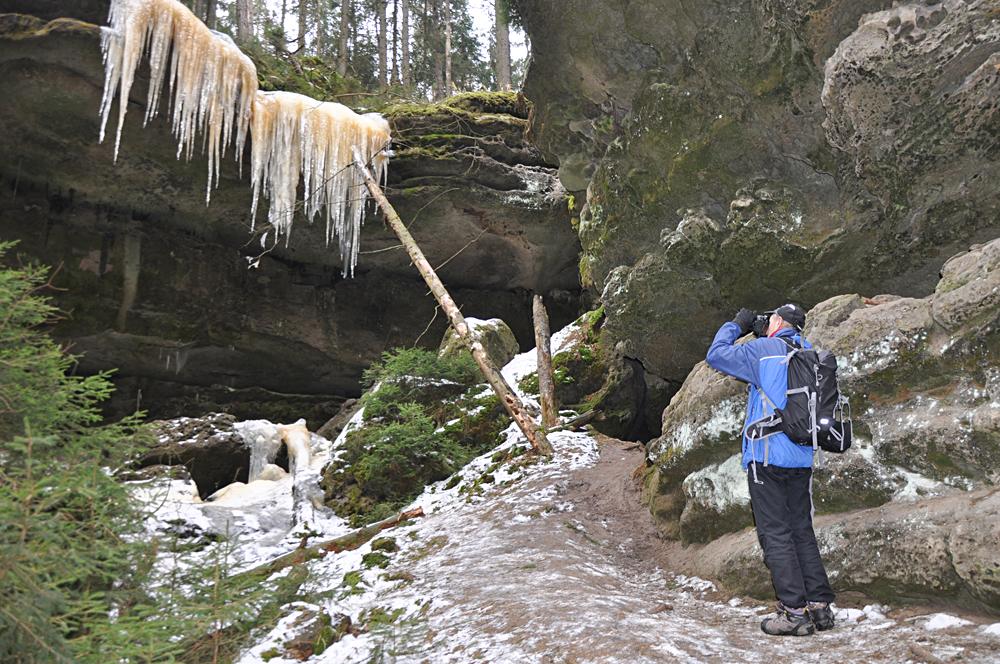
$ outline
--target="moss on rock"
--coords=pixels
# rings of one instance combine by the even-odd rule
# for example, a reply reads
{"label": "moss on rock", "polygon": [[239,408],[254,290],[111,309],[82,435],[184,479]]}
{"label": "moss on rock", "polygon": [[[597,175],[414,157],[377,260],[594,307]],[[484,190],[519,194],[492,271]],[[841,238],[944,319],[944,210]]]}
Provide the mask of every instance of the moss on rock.
{"label": "moss on rock", "polygon": [[326,503],[357,526],[389,516],[415,497],[426,485],[446,478],[475,456],[495,446],[509,419],[495,395],[483,396],[484,386],[476,384],[477,374],[469,354],[443,355],[420,349],[401,349],[384,355],[382,361],[366,371],[366,378],[373,387],[360,399],[365,413],[362,426],[348,433],[341,455],[325,469],[322,481]]}

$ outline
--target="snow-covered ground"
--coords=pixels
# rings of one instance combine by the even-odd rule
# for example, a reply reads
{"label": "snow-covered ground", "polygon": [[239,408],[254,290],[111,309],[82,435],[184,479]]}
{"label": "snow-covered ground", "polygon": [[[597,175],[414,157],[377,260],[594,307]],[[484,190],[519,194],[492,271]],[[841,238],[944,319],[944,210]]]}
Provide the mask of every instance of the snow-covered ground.
{"label": "snow-covered ground", "polygon": [[[496,468],[491,454],[481,456],[460,473],[463,481],[449,489],[447,481],[431,486],[416,501],[428,514],[408,525],[383,532],[398,545],[385,567],[364,568],[371,545],[311,562],[311,591],[334,591],[321,602],[291,607],[291,614],[350,615],[355,624],[363,624],[366,616],[385,615],[392,619],[360,634],[345,636],[309,661],[331,664],[354,662],[769,662],[776,657],[795,662],[860,661],[923,662],[928,652],[942,660],[987,661],[1000,649],[997,626],[979,626],[956,616],[939,613],[895,619],[890,608],[878,605],[838,609],[838,629],[805,639],[768,639],[759,632],[758,621],[773,607],[750,599],[723,597],[710,581],[677,575],[635,556],[633,543],[602,509],[587,502],[579,486],[591,483],[600,472],[599,455],[621,453],[618,449],[605,449],[587,433],[565,433],[551,436],[556,452],[554,460],[518,468],[516,460]],[[274,656],[294,632],[294,616],[279,625],[240,658],[243,663],[295,661]],[[525,443],[512,429],[502,449]],[[491,469],[494,481],[486,484],[475,482]],[[355,586],[345,584],[345,577],[354,574]],[[483,493],[467,491],[477,485]]]}
{"label": "snow-covered ground", "polygon": [[[1000,624],[982,625],[945,613],[898,617],[887,607],[841,608],[836,630],[801,639],[768,639],[758,631],[759,619],[772,608],[751,599],[723,596],[710,581],[670,573],[642,555],[656,536],[653,527],[635,529],[635,522],[650,520],[629,490],[631,470],[642,461],[642,452],[583,433],[563,432],[550,435],[555,457],[542,461],[521,453],[528,444],[512,424],[499,448],[475,459],[453,477],[430,486],[412,504],[423,509],[425,516],[381,533],[393,543],[374,553],[371,541],[356,549],[305,562],[310,574],[299,595],[309,600],[290,603],[278,624],[264,627],[238,661],[245,663],[297,661],[286,646],[316,615],[327,615],[334,625],[350,622],[354,628],[307,661],[331,664],[372,662],[688,662],[851,661],[1000,661]],[[280,496],[240,508],[243,525],[255,519],[256,536],[238,539],[234,554],[238,569],[255,566],[296,547],[301,539],[297,527],[261,517],[270,510],[292,510],[290,491],[286,507]],[[190,488],[171,485],[151,525],[183,522],[204,529],[217,522],[188,496]],[[313,542],[348,532],[345,522],[319,509],[309,524]],[[517,356],[502,372],[512,385],[535,369],[533,352]],[[576,330],[566,329],[553,338],[554,353],[572,343]],[[335,456],[346,432],[330,446],[329,455]]]}

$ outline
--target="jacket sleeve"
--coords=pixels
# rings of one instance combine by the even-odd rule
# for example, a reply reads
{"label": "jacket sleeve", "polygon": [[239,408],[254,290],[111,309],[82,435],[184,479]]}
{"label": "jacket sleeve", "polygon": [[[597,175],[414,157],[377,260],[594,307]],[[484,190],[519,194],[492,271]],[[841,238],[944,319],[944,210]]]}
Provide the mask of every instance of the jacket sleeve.
{"label": "jacket sleeve", "polygon": [[719,330],[709,348],[706,358],[708,365],[723,373],[752,384],[759,384],[758,372],[758,359],[750,344],[735,345],[734,343],[740,336],[740,328],[733,322],[726,322]]}

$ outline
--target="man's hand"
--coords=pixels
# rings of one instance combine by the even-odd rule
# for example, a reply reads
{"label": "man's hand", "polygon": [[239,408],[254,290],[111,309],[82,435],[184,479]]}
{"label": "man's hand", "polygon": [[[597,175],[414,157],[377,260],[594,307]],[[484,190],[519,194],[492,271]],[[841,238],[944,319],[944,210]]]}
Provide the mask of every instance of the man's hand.
{"label": "man's hand", "polygon": [[756,316],[754,312],[745,308],[741,308],[733,320],[740,328],[742,336],[746,334],[751,330]]}

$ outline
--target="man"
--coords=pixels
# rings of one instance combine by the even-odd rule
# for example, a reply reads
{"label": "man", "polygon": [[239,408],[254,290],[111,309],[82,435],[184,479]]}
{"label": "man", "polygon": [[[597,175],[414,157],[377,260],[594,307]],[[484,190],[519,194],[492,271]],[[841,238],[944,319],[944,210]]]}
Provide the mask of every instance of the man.
{"label": "man", "polygon": [[821,558],[812,525],[813,506],[811,493],[813,448],[796,444],[779,430],[750,426],[786,405],[787,356],[790,346],[811,347],[800,335],[805,323],[805,313],[798,305],[786,304],[771,312],[765,330],[754,330],[759,337],[741,345],[734,345],[735,341],[752,330],[756,316],[752,311],[741,309],[733,321],[725,323],[718,331],[707,353],[707,363],[716,370],[749,383],[747,413],[742,442],[742,465],[747,474],[753,516],[759,540],[778,601],[777,614],[764,619],[760,626],[766,634],[801,636],[832,628],[834,620],[830,604],[834,598]]}

